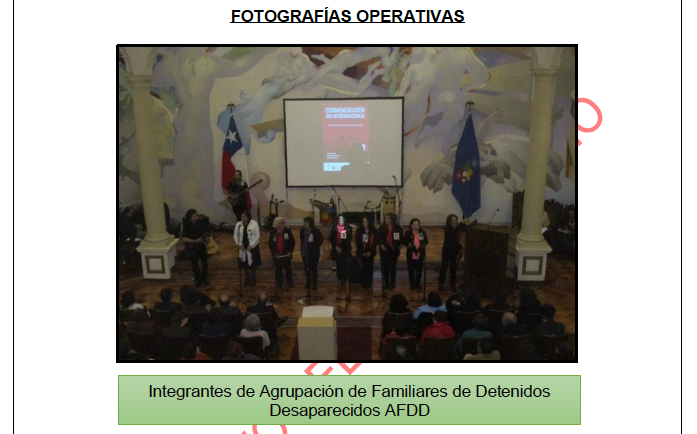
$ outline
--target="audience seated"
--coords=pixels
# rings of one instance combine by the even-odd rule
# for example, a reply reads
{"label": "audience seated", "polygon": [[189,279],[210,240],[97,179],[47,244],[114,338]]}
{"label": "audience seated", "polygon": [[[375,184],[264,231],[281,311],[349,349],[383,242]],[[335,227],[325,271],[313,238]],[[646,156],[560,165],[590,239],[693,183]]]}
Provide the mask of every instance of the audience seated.
{"label": "audience seated", "polygon": [[230,326],[222,317],[220,311],[216,309],[212,311],[209,317],[209,320],[203,323],[202,330],[202,335],[211,337],[218,336],[231,336],[232,332],[232,328]]}
{"label": "audience seated", "polygon": [[468,361],[481,360],[485,360],[489,361],[494,360],[501,360],[501,356],[498,350],[494,350],[493,343],[492,339],[488,338],[480,339],[477,346],[477,354],[469,353],[465,355],[463,360]]}
{"label": "audience seated", "polygon": [[565,327],[563,324],[554,320],[556,309],[551,304],[546,304],[541,306],[542,324],[536,327],[535,332],[535,336],[561,336],[566,334]]}
{"label": "audience seated", "polygon": [[385,355],[384,360],[400,361],[411,360],[416,360],[416,355],[411,352],[405,345],[398,345],[400,344],[393,346],[387,351]]}
{"label": "audience seated", "polygon": [[202,292],[198,291],[195,287],[188,285],[181,288],[180,293],[180,299],[183,305],[184,305],[182,309],[193,309],[194,307],[202,309],[206,308],[209,312],[215,304],[215,302]]}
{"label": "audience seated", "polygon": [[431,338],[436,339],[453,338],[455,337],[455,333],[448,321],[448,316],[446,312],[440,311],[436,311],[433,315],[434,322],[423,330],[420,340],[420,345],[422,348],[425,344],[425,338]]}
{"label": "audience seated", "polygon": [[260,336],[263,338],[263,348],[266,349],[270,345],[270,341],[269,336],[267,332],[261,329],[260,319],[258,315],[254,314],[250,314],[245,320],[245,328],[241,331],[239,336],[246,338]]}
{"label": "audience seated", "polygon": [[428,296],[427,303],[426,305],[420,307],[414,312],[413,317],[416,321],[422,313],[434,313],[437,311],[447,312],[447,309],[440,296],[437,292],[430,292]]}
{"label": "audience seated", "polygon": [[135,302],[135,297],[133,291],[126,291],[122,294],[121,309],[124,310],[128,310],[143,309],[144,307],[143,305]]}
{"label": "audience seated", "polygon": [[143,308],[139,308],[134,311],[134,321],[127,324],[126,329],[128,333],[143,334],[149,334],[158,332],[159,328],[157,324],[153,321],[149,320],[146,310]]}
{"label": "audience seated", "polygon": [[218,311],[221,315],[241,315],[241,312],[236,303],[231,301],[228,294],[220,294],[218,300],[219,298],[219,306],[214,309],[214,311]]}
{"label": "audience seated", "polygon": [[476,342],[481,339],[492,338],[492,333],[487,329],[488,325],[488,319],[486,315],[482,314],[478,314],[473,321],[473,328],[466,330],[458,340],[455,346],[455,352],[458,359],[462,358],[465,353],[470,350],[473,345],[476,346]]}
{"label": "audience seated", "polygon": [[181,304],[172,301],[172,288],[165,288],[161,290],[160,295],[161,301],[154,304],[154,309],[162,312],[176,312],[180,310],[182,306]]}
{"label": "audience seated", "polygon": [[236,341],[231,341],[228,343],[226,355],[221,360],[261,360],[258,356],[251,354],[245,353],[242,348]]}
{"label": "audience seated", "polygon": [[523,288],[520,293],[518,307],[516,311],[516,315],[518,319],[518,324],[519,324],[528,328],[528,330],[533,331],[535,327],[541,324],[541,304],[537,298],[533,290],[529,288]]}
{"label": "audience seated", "polygon": [[517,319],[516,315],[512,312],[505,312],[502,317],[502,324],[498,328],[494,330],[497,336],[519,336],[527,334],[527,330],[524,326],[517,324]]}
{"label": "audience seated", "polygon": [[455,312],[478,312],[481,308],[481,302],[478,291],[474,288],[470,288],[461,293],[457,293],[448,298],[446,305],[448,314],[451,318]]}
{"label": "audience seated", "polygon": [[383,349],[387,349],[389,341],[393,339],[402,339],[400,340],[409,339],[413,336],[405,329],[404,324],[396,324],[393,331],[387,334],[382,340],[381,344]]}
{"label": "audience seated", "polygon": [[200,361],[213,360],[212,358],[205,354],[201,352],[200,348],[193,340],[186,343],[183,348],[182,356],[181,360],[196,361]]}
{"label": "audience seated", "polygon": [[162,329],[163,336],[170,338],[183,338],[192,337],[193,333],[191,329],[184,327],[188,324],[188,319],[184,313],[180,312],[173,315],[171,321],[171,326],[166,328]]}
{"label": "audience seated", "polygon": [[249,316],[250,314],[267,313],[271,313],[274,319],[278,319],[278,315],[273,305],[270,301],[266,292],[262,292],[258,295],[256,304],[247,307],[246,316]]}
{"label": "audience seated", "polygon": [[575,360],[574,349],[568,342],[564,342],[557,345],[558,360]]}
{"label": "audience seated", "polygon": [[402,295],[398,294],[393,296],[390,301],[389,311],[383,316],[382,325],[382,335],[383,339],[387,335],[395,331],[397,327],[401,327],[408,334],[412,334],[413,324],[412,312],[408,307],[408,300]]}

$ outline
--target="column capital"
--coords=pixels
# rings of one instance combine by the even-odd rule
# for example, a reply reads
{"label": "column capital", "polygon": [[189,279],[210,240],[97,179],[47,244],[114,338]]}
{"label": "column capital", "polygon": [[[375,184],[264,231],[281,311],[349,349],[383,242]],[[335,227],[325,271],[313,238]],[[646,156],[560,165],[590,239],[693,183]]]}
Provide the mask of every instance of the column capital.
{"label": "column capital", "polygon": [[133,88],[145,88],[149,89],[151,88],[154,76],[152,75],[141,75],[127,74],[127,78],[132,89]]}
{"label": "column capital", "polygon": [[550,81],[554,79],[560,70],[557,68],[533,68],[531,70],[535,80],[540,81]]}

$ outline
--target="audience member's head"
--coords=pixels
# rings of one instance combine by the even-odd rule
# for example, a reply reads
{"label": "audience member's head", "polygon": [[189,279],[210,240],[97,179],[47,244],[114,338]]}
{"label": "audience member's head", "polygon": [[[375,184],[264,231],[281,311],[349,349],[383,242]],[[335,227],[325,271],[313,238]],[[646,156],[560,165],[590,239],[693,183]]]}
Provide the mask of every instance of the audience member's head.
{"label": "audience member's head", "polygon": [[144,322],[148,320],[148,316],[146,310],[142,308],[141,308],[134,310],[134,317],[133,317],[135,322]]}
{"label": "audience member's head", "polygon": [[170,288],[163,288],[160,292],[160,297],[162,302],[167,303],[171,302],[172,298],[172,289]]}
{"label": "audience member's head", "polygon": [[444,323],[448,322],[448,315],[446,312],[440,311],[436,311],[433,316],[434,322],[439,323]]}
{"label": "audience member's head", "polygon": [[197,346],[195,342],[191,341],[188,341],[183,345],[182,350],[182,359],[187,360],[193,360],[196,356],[197,350]]}
{"label": "audience member's head", "polygon": [[261,325],[259,316],[255,314],[250,314],[245,320],[245,329],[252,332],[261,330]]}
{"label": "audience member's head", "polygon": [[408,306],[408,301],[402,294],[397,294],[391,297],[390,304],[390,312],[398,313],[402,313],[406,311]]}
{"label": "audience member's head", "polygon": [[517,319],[516,315],[512,312],[507,312],[503,314],[502,318],[502,322],[503,326],[515,326],[517,323]]}
{"label": "audience member's head", "polygon": [[124,309],[128,309],[132,305],[135,303],[135,297],[133,291],[128,290],[130,291],[125,291],[122,295],[121,303],[121,307]]}
{"label": "audience member's head", "polygon": [[428,296],[427,303],[427,305],[436,308],[442,306],[442,301],[440,295],[436,292],[430,292]]}
{"label": "audience member's head", "polygon": [[230,304],[230,298],[228,294],[223,293],[218,296],[220,306],[229,306]]}
{"label": "audience member's head", "polygon": [[235,341],[230,341],[227,346],[226,355],[223,359],[226,360],[240,360],[244,358],[244,353],[241,346]]}
{"label": "audience member's head", "polygon": [[478,345],[478,352],[481,354],[490,354],[493,350],[493,340],[490,338],[484,338],[479,340]]}
{"label": "audience member's head", "polygon": [[553,320],[555,315],[556,311],[555,307],[549,304],[543,304],[541,308],[541,313],[544,320]]}
{"label": "audience member's head", "polygon": [[268,295],[266,292],[262,292],[258,294],[257,299],[257,305],[261,306],[265,306],[267,304],[268,300]]}
{"label": "audience member's head", "polygon": [[488,317],[484,314],[477,314],[473,320],[473,327],[478,330],[482,331],[487,329],[488,323]]}
{"label": "audience member's head", "polygon": [[519,306],[531,306],[539,303],[536,295],[532,289],[525,287],[520,291],[519,302]]}

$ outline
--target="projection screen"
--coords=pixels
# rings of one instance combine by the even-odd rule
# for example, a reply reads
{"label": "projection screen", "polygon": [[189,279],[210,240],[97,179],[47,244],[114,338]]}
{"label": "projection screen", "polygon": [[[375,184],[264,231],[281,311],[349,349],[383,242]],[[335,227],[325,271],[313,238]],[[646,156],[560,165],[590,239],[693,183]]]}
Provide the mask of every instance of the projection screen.
{"label": "projection screen", "polygon": [[364,99],[284,99],[286,170],[286,187],[324,187],[328,186],[359,187],[386,187],[395,185],[402,186],[403,148],[403,98],[368,98]]}

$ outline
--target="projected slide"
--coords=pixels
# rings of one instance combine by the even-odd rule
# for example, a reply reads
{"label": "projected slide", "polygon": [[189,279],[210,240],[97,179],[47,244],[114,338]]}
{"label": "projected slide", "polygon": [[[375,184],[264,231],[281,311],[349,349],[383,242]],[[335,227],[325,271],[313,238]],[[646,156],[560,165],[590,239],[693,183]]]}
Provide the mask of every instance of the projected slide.
{"label": "projected slide", "polygon": [[388,98],[384,99],[317,100],[285,100],[287,175],[287,185],[292,187],[315,186],[391,186],[402,183],[402,98]]}

